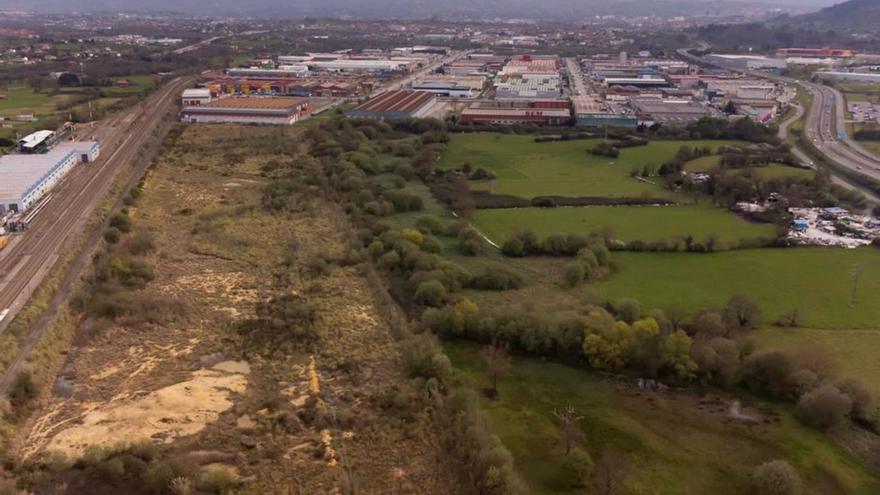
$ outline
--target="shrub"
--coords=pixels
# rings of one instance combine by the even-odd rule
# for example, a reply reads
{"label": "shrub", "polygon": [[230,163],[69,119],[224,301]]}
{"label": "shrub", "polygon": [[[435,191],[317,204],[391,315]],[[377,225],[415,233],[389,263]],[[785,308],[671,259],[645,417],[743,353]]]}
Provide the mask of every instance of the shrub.
{"label": "shrub", "polygon": [[155,247],[152,235],[148,232],[144,231],[137,231],[127,243],[127,248],[132,255],[142,255],[154,249]]}
{"label": "shrub", "polygon": [[428,379],[435,378],[442,381],[452,374],[452,366],[448,358],[444,353],[434,337],[427,333],[417,334],[406,339],[401,346],[401,352],[407,369],[410,376]]}
{"label": "shrub", "polygon": [[585,279],[587,272],[584,264],[577,262],[571,262],[566,265],[564,277],[567,285],[571,287],[577,286],[579,284]]}
{"label": "shrub", "polygon": [[755,391],[766,393],[772,396],[780,398],[786,396],[789,392],[789,379],[793,370],[793,365],[789,356],[779,351],[763,350],[750,355],[743,361],[742,375],[744,383]]}
{"label": "shrub", "polygon": [[870,411],[870,407],[872,403],[872,397],[861,381],[854,379],[848,379],[841,382],[838,386],[839,390],[850,398],[852,402],[852,406],[851,415],[855,418],[862,419],[866,419]]}
{"label": "shrub", "polygon": [[425,233],[436,234],[442,234],[444,230],[443,222],[435,216],[425,215],[418,218],[415,224],[418,229]]}
{"label": "shrub", "polygon": [[526,255],[524,243],[519,238],[512,238],[514,239],[509,239],[503,243],[501,250],[503,255],[510,257],[522,257]]}
{"label": "shrub", "polygon": [[392,270],[398,266],[401,260],[400,255],[395,251],[390,251],[382,255],[379,259],[379,266],[386,270]]}
{"label": "shrub", "polygon": [[9,400],[13,407],[19,408],[28,405],[39,393],[39,387],[32,373],[29,369],[22,369],[15,377],[8,392]]}
{"label": "shrub", "polygon": [[121,213],[115,213],[111,218],[109,223],[110,227],[113,227],[123,233],[128,233],[131,229],[131,222],[130,218],[126,215]]}
{"label": "shrub", "polygon": [[753,474],[753,484],[756,495],[799,495],[801,492],[801,481],[798,474],[792,466],[787,462],[783,460],[775,460],[763,464],[757,467]]}
{"label": "shrub", "polygon": [[803,395],[796,405],[796,414],[801,420],[810,425],[822,428],[829,428],[841,422],[851,412],[853,403],[851,399],[832,384],[825,384]]}
{"label": "shrub", "polygon": [[589,478],[593,469],[593,462],[591,457],[588,452],[583,449],[575,447],[563,459],[560,466],[563,473],[561,477],[569,482],[569,486],[563,488],[575,487],[577,488],[585,486],[586,482]]}
{"label": "shrub", "polygon": [[728,330],[738,332],[746,331],[754,329],[761,325],[762,317],[762,313],[757,304],[742,294],[736,294],[730,298],[724,310],[723,314]]}
{"label": "shrub", "polygon": [[236,482],[236,478],[232,471],[225,466],[208,466],[203,469],[199,476],[197,486],[199,490],[219,495],[226,493]]}
{"label": "shrub", "polygon": [[444,303],[447,297],[447,291],[443,284],[436,280],[429,280],[420,283],[415,293],[415,300],[421,304],[428,306],[438,307]]}
{"label": "shrub", "polygon": [[640,317],[641,311],[639,302],[633,299],[624,298],[617,301],[613,306],[614,313],[622,320],[630,324],[636,321]]}
{"label": "shrub", "polygon": [[122,235],[120,231],[116,227],[112,227],[104,231],[103,237],[105,241],[109,244],[113,245],[118,243]]}
{"label": "shrub", "polygon": [[483,290],[508,290],[521,288],[524,284],[524,279],[519,275],[499,265],[494,267],[486,268],[483,272],[472,279],[470,285],[473,288]]}

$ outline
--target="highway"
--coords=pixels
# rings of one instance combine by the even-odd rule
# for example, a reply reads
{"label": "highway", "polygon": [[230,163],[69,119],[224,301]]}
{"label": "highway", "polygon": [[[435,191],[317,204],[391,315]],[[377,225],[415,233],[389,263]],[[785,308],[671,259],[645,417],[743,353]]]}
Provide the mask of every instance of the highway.
{"label": "highway", "polygon": [[[153,132],[183,89],[193,83],[191,78],[178,78],[169,82],[138,105],[95,124],[76,131],[79,139],[95,138],[101,140],[101,156],[92,163],[76,166],[48,196],[45,204],[24,233],[17,235],[0,254],[0,312],[8,310],[0,324],[1,335],[59,259],[67,254],[97,206],[109,192],[119,172],[137,156],[141,146],[153,139]],[[20,346],[19,358],[6,371],[0,382],[0,394],[4,391],[14,370],[38,341],[45,328],[35,324]],[[54,309],[50,303],[49,314]]]}
{"label": "highway", "polygon": [[[766,73],[721,66],[693,55],[686,49],[676,51],[681,58],[694,63],[722,68],[754,77],[791,85],[796,85],[810,92],[814,101],[807,115],[804,128],[805,136],[823,156],[833,163],[876,180],[880,180],[880,161],[847,137],[844,115],[844,108],[845,101],[840,93],[824,85]],[[839,178],[835,182],[861,192],[873,200],[878,197],[863,187],[852,183],[844,178]],[[806,155],[800,150],[796,150],[799,158]],[[842,132],[844,140],[839,139],[838,131]],[[810,160],[805,161],[812,164]]]}

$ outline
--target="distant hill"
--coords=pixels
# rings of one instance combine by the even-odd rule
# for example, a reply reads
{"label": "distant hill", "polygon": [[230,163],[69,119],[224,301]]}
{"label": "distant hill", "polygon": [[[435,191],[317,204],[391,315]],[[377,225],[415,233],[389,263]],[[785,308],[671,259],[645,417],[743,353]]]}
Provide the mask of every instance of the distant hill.
{"label": "distant hill", "polygon": [[248,15],[260,17],[300,17],[304,16],[355,17],[378,19],[397,18],[428,18],[434,16],[449,19],[482,19],[501,18],[571,20],[587,20],[597,15],[664,16],[713,15],[738,13],[761,6],[784,5],[801,7],[827,5],[831,0],[609,0],[546,0],[539,2],[531,0],[365,0],[153,0],[43,0],[36,2],[29,0],[0,0],[0,7],[53,12],[116,12],[120,11],[139,12],[172,11],[210,15]]}
{"label": "distant hill", "polygon": [[850,0],[825,8],[815,13],[789,18],[784,22],[819,30],[870,32],[876,33],[880,32],[880,0]]}

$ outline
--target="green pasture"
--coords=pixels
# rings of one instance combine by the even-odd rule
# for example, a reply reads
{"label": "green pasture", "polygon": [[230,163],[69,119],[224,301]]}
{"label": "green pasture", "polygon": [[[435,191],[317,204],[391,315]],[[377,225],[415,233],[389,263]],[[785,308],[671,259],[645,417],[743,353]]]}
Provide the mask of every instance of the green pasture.
{"label": "green pasture", "polygon": [[[646,308],[677,305],[690,312],[710,307],[721,307],[732,294],[742,293],[756,301],[763,308],[765,322],[772,323],[783,313],[796,308],[803,312],[803,326],[821,328],[877,328],[880,322],[880,250],[873,248],[849,249],[848,248],[807,248],[742,250],[708,254],[678,253],[638,253],[616,252],[613,257],[619,269],[593,287],[614,298],[636,298]],[[851,306],[854,283],[854,270],[858,271],[855,304]]]}
{"label": "green pasture", "polygon": [[721,245],[732,245],[741,239],[772,238],[775,234],[775,226],[768,224],[751,223],[734,214],[723,209],[707,205],[683,205],[679,206],[615,206],[497,209],[478,210],[473,215],[473,221],[480,230],[499,245],[519,230],[532,230],[540,239],[555,233],[588,233],[610,230],[615,238],[625,241],[640,240],[646,242],[665,240],[683,239],[689,235],[697,242],[702,242],[711,235],[716,235]]}
{"label": "green pasture", "polygon": [[545,195],[622,197],[669,197],[671,193],[651,183],[629,176],[634,169],[655,168],[672,159],[681,146],[716,148],[721,145],[739,144],[731,141],[654,141],[645,146],[622,149],[619,157],[614,159],[593,155],[587,152],[601,140],[579,140],[559,142],[536,143],[531,135],[508,135],[491,133],[454,134],[436,167],[440,169],[458,168],[468,162],[474,169],[483,168],[497,175],[494,181],[471,183],[475,189],[487,189],[496,194],[508,194],[527,198]]}
{"label": "green pasture", "polygon": [[[631,474],[626,483],[631,493],[654,493],[668,495],[737,495],[749,492],[748,480],[754,468],[764,462],[782,458],[796,466],[804,481],[804,495],[845,494],[871,494],[880,489],[877,480],[826,435],[801,425],[784,407],[759,403],[752,409],[748,398],[743,398],[748,413],[763,414],[772,409],[780,419],[775,422],[750,425],[727,421],[725,408],[698,407],[700,398],[697,394],[660,394],[640,392],[631,382],[610,380],[586,370],[536,359],[514,356],[511,374],[500,381],[500,397],[496,400],[483,399],[483,405],[490,415],[494,430],[514,456],[517,468],[535,495],[572,495],[592,492],[574,486],[576,481],[563,468],[566,456],[554,411],[572,405],[582,418],[579,422],[585,438],[577,445],[589,453],[595,462],[605,452],[616,452],[629,460]],[[461,343],[445,343],[445,349],[454,366],[461,385],[479,391],[489,383],[477,345]],[[728,404],[732,397],[722,397]]]}

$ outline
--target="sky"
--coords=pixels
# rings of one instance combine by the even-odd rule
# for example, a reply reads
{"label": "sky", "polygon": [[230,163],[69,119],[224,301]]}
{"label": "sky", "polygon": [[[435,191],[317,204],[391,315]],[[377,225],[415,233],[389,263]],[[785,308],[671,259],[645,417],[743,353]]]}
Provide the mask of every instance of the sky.
{"label": "sky", "polygon": [[458,14],[490,14],[497,12],[504,16],[510,16],[522,11],[523,16],[539,16],[546,17],[574,15],[586,16],[593,11],[600,14],[619,13],[629,15],[642,11],[660,15],[692,12],[692,6],[705,4],[708,8],[723,9],[737,3],[747,2],[817,8],[838,3],[843,0],[610,0],[544,0],[537,2],[530,0],[401,0],[38,0],[0,0],[0,8],[14,8],[28,10],[37,8],[49,11],[135,11],[170,10],[211,15],[236,14],[244,13],[252,15],[264,12],[281,12],[290,16],[315,14],[330,15],[336,12],[346,15],[383,16],[398,15],[407,17],[454,16]]}

